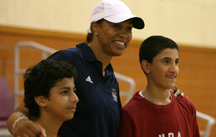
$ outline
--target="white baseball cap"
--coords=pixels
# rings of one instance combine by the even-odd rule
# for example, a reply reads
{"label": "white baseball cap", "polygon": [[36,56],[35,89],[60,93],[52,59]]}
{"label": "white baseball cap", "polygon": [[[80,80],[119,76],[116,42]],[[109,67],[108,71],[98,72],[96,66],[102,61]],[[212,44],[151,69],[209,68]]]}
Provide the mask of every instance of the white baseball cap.
{"label": "white baseball cap", "polygon": [[[112,23],[119,23],[125,21],[129,19],[133,19],[132,23],[134,28],[141,29],[143,29],[145,25],[143,19],[139,17],[133,15],[130,10],[127,6],[127,5],[122,2],[123,1],[117,0],[103,0],[97,4],[94,8],[92,12],[92,14],[90,20],[90,27],[92,22],[95,22],[101,19],[104,19]],[[88,31],[88,33],[92,33],[91,28],[89,28]]]}

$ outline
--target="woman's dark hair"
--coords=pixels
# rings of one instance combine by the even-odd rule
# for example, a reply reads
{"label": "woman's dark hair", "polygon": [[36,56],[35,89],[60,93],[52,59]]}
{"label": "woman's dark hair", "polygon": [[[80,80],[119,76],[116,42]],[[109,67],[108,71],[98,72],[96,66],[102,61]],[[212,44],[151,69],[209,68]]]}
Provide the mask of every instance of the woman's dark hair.
{"label": "woman's dark hair", "polygon": [[24,85],[24,99],[25,105],[29,110],[29,115],[31,116],[38,117],[40,114],[39,107],[34,98],[38,96],[43,96],[47,98],[49,98],[50,89],[54,87],[57,81],[61,80],[65,78],[71,78],[73,77],[76,81],[77,75],[77,71],[76,73],[75,67],[65,62],[52,60],[43,60],[36,65],[32,67],[27,69],[24,75],[24,80],[25,78]]}
{"label": "woman's dark hair", "polygon": [[[88,33],[86,37],[86,41],[88,45],[91,41],[92,43],[94,33],[93,32],[91,26],[90,28],[92,33]],[[99,19],[101,20],[96,21],[96,23],[101,24],[104,19]]]}

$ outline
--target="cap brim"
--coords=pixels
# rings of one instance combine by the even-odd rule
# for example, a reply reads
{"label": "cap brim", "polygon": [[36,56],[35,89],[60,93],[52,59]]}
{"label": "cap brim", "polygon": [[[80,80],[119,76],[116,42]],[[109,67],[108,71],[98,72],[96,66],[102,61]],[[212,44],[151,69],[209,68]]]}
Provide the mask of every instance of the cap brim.
{"label": "cap brim", "polygon": [[104,19],[110,22],[115,23],[120,23],[127,20],[132,19],[133,19],[132,24],[133,22],[133,27],[139,29],[143,29],[145,25],[143,20],[139,17],[131,15],[125,14],[119,14],[117,15],[111,16],[109,17],[105,17]]}

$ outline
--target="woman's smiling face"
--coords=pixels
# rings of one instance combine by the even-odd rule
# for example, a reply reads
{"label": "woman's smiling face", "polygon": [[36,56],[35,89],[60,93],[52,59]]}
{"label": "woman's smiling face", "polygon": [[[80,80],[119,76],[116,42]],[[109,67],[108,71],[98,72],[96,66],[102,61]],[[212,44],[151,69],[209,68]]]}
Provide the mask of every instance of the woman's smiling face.
{"label": "woman's smiling face", "polygon": [[101,50],[101,52],[105,53],[106,55],[113,56],[121,56],[124,52],[132,38],[132,29],[133,25],[132,23],[132,19],[119,23],[112,23],[105,20],[98,26],[97,33],[98,40]]}

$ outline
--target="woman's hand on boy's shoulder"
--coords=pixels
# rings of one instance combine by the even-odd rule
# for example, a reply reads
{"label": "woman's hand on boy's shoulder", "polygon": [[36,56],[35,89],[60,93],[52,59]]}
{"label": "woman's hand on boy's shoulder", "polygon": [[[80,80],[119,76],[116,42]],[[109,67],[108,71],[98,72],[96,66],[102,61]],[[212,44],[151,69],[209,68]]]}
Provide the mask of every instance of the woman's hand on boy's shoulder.
{"label": "woman's hand on boy's shoulder", "polygon": [[184,97],[184,93],[180,91],[176,85],[171,89],[176,97],[179,96]]}
{"label": "woman's hand on boy's shoulder", "polygon": [[13,133],[13,136],[16,137],[28,136],[35,137],[39,136],[42,137],[46,137],[45,129],[37,123],[34,122],[30,120],[24,119],[26,120],[20,120],[17,124],[15,129]]}

